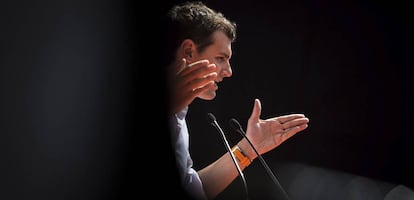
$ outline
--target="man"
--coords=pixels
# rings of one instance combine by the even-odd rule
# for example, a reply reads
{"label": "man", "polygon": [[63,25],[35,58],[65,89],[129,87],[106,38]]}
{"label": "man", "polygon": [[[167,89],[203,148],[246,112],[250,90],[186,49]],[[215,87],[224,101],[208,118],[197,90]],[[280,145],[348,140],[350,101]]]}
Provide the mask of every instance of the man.
{"label": "man", "polygon": [[[214,10],[199,2],[187,2],[174,6],[168,13],[168,51],[170,58],[168,71],[170,99],[170,116],[172,143],[175,153],[178,168],[183,187],[191,196],[197,199],[213,199],[232,183],[239,174],[229,153],[224,154],[220,158],[203,169],[197,170],[193,168],[193,164],[189,150],[189,136],[185,117],[187,113],[189,106],[196,97],[205,100],[214,100],[218,86],[224,79],[232,76],[232,69],[230,63],[232,55],[232,44],[236,38],[236,24],[228,19],[221,13]],[[253,110],[247,124],[246,135],[259,153],[263,154],[275,148],[297,133],[307,128],[309,120],[302,114],[293,114],[267,119],[260,119],[261,109],[261,102],[255,98]],[[242,139],[232,148],[242,171],[258,156],[246,139]]]}

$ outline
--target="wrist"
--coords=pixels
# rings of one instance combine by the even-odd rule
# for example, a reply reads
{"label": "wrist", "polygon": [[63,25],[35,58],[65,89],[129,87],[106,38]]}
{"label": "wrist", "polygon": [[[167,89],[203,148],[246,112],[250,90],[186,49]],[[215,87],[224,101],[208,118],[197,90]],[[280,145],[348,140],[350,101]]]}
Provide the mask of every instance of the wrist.
{"label": "wrist", "polygon": [[252,161],[238,145],[235,145],[231,150],[232,152],[235,156],[240,165],[244,167],[244,168],[249,166],[250,165]]}

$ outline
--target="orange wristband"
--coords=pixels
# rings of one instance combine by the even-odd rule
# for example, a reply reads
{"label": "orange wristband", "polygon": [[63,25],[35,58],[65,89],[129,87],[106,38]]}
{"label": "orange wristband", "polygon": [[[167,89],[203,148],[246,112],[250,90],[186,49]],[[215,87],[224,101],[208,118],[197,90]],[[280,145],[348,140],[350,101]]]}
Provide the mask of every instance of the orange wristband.
{"label": "orange wristband", "polygon": [[242,166],[246,167],[250,165],[251,164],[251,160],[244,154],[240,148],[237,145],[235,146],[231,149],[236,158]]}

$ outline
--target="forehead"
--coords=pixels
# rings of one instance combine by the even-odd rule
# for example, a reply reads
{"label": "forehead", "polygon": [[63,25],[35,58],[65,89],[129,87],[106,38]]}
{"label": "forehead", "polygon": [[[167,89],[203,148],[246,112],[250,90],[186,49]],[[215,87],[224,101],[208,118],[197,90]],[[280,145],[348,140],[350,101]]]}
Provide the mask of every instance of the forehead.
{"label": "forehead", "polygon": [[224,54],[229,57],[231,57],[232,52],[231,45],[232,43],[230,39],[224,33],[220,31],[217,31],[212,34],[213,40],[213,44],[210,45],[207,49],[207,51],[214,51],[215,53],[219,53]]}

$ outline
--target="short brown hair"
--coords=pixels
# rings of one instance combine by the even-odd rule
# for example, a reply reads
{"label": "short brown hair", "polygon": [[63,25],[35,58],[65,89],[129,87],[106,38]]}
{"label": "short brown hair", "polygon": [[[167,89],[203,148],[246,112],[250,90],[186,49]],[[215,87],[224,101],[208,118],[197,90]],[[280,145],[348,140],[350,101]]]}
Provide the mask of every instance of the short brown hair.
{"label": "short brown hair", "polygon": [[167,14],[169,22],[168,25],[169,30],[168,34],[171,47],[174,51],[182,41],[186,39],[191,39],[197,44],[199,53],[201,52],[208,46],[214,42],[212,38],[212,33],[219,30],[226,34],[229,39],[234,42],[236,38],[236,23],[228,19],[220,12],[218,12],[210,8],[200,1],[194,1],[190,2],[186,2],[172,7]]}

